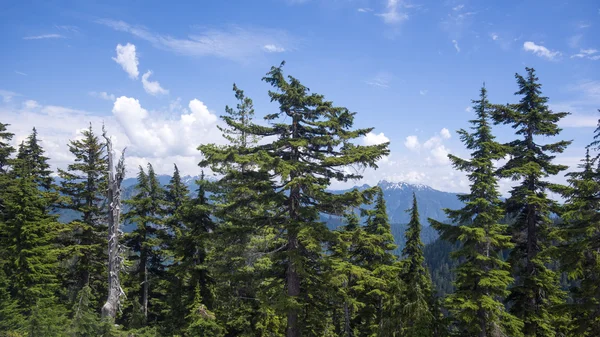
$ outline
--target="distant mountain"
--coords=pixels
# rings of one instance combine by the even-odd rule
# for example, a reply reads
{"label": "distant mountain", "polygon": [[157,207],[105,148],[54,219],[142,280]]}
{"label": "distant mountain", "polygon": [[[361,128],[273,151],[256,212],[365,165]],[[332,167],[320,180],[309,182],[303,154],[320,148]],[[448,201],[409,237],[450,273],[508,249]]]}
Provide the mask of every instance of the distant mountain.
{"label": "distant mountain", "polygon": [[[423,226],[422,239],[426,244],[434,241],[438,236],[437,232],[429,226],[428,218],[444,221],[448,220],[443,210],[445,208],[456,209],[464,206],[455,193],[443,192],[422,184],[411,184],[403,182],[389,182],[384,180],[377,183],[383,190],[393,234],[399,247],[395,253],[399,253],[404,246],[404,232],[409,221],[409,214],[405,211],[412,206],[412,194],[415,193],[418,201],[421,222]],[[127,178],[122,182],[124,200],[131,198],[135,192],[136,178]],[[199,176],[182,176],[182,180],[193,194],[198,188],[196,182]],[[343,224],[342,219],[338,217],[325,215],[321,218],[327,222],[329,228],[335,229]],[[73,211],[61,210],[59,221],[68,222],[78,217]],[[354,189],[363,190],[371,186],[365,184],[345,190],[331,190],[335,193],[342,193]],[[171,176],[167,175],[158,175],[158,180],[163,186],[169,183]],[[129,226],[125,226],[124,231],[130,230]]]}

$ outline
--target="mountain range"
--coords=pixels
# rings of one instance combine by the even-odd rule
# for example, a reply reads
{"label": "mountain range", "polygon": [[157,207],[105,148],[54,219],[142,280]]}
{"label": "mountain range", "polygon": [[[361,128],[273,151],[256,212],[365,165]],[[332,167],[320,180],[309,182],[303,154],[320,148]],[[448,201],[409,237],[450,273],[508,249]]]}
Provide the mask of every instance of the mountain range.
{"label": "mountain range", "polygon": [[[463,206],[462,202],[458,199],[457,194],[453,193],[440,191],[423,184],[412,184],[404,182],[390,182],[383,180],[377,184],[383,190],[393,234],[399,247],[395,253],[399,253],[404,245],[404,233],[406,225],[409,221],[410,215],[407,211],[412,205],[412,196],[414,192],[418,202],[421,223],[423,224],[422,237],[425,244],[430,243],[438,237],[437,232],[429,226],[428,218],[432,218],[442,222],[448,220],[443,210],[445,208],[456,209]],[[128,178],[123,181],[123,198],[127,199],[134,195],[135,191],[136,178]],[[197,191],[196,181],[200,178],[197,176],[185,176],[181,179],[192,192]],[[323,220],[327,222],[329,228],[334,229],[343,224],[339,217],[331,216],[324,216]],[[59,220],[65,222],[72,220],[78,216],[69,211],[61,210]],[[162,185],[168,184],[171,178],[169,175],[158,175],[157,178]],[[345,190],[332,190],[333,193],[342,193],[355,188],[362,190],[371,187],[365,184]],[[126,232],[129,226],[125,227]]]}

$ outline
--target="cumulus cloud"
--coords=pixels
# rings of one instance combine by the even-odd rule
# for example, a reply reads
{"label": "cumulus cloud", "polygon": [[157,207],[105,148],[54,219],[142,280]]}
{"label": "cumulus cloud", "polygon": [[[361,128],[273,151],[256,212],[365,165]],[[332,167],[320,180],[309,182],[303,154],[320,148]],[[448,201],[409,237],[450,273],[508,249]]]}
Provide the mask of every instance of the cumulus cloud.
{"label": "cumulus cloud", "polygon": [[440,132],[440,135],[443,137],[441,138],[447,139],[451,138],[451,134],[447,128],[443,128]]}
{"label": "cumulus cloud", "polygon": [[415,135],[409,135],[411,136],[407,136],[404,143],[405,147],[412,151],[418,150],[420,148],[420,144],[417,136]]}
{"label": "cumulus cloud", "polygon": [[383,132],[378,134],[371,132],[368,133],[368,134],[364,136],[362,140],[364,145],[375,145],[385,143],[390,141],[388,137],[385,136]]}
{"label": "cumulus cloud", "polygon": [[152,75],[152,71],[150,70],[143,74],[142,76],[142,80],[141,80],[145,91],[150,94],[155,96],[158,95],[167,94],[170,92],[169,91],[161,87],[158,81],[149,81],[149,77]]}
{"label": "cumulus cloud", "polygon": [[552,51],[545,47],[541,45],[537,45],[536,43],[530,41],[526,41],[523,45],[523,49],[526,51],[531,52],[540,57],[541,57],[545,58],[549,60],[553,60],[561,56],[561,53],[558,51]]}
{"label": "cumulus cloud", "polygon": [[128,42],[125,46],[118,44],[116,50],[117,56],[112,58],[115,62],[122,66],[123,70],[128,73],[129,77],[133,79],[137,79],[139,74],[138,67],[139,62],[136,53],[136,46]]}

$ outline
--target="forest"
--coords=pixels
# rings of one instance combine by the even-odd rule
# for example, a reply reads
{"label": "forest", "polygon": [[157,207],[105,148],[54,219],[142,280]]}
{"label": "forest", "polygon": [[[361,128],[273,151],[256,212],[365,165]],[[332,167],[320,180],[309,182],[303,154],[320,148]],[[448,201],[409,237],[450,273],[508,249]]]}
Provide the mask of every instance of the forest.
{"label": "forest", "polygon": [[[570,113],[551,111],[534,68],[525,68],[525,74],[516,74],[514,104],[490,103],[485,85],[473,96],[470,128],[457,131],[470,157],[448,156],[454,168],[469,176],[469,192],[458,196],[464,207],[444,210],[450,221],[421,223],[416,195],[410,208],[403,249],[397,249],[380,186],[334,193],[329,189],[333,181],[359,181],[365,168],[374,168],[390,152],[388,143],[364,145],[357,141],[374,129],[354,127],[355,112],[335,104],[285,73],[283,62],[261,78],[273,88],[267,93],[277,112],[255,121],[253,103],[234,83],[235,106],[225,108],[220,129],[228,145],[197,144],[203,159],[198,166],[198,190],[189,190],[175,164],[170,182],[162,186],[151,163],[139,168],[125,168],[126,150],[118,154],[112,147],[110,130],[91,125],[67,145],[74,160],[65,168],[52,171],[36,129],[19,146],[13,146],[10,124],[0,123],[0,336],[22,337],[113,336],[270,336],[423,337],[427,336],[528,337],[600,336],[600,126],[589,137],[589,143],[578,167],[569,168],[554,161],[572,142],[561,138],[560,120]],[[134,194],[128,199],[121,194],[125,170],[138,173]],[[494,134],[496,125],[506,125],[514,131],[511,142],[499,143]],[[441,237],[426,249],[421,237],[423,227],[431,225]],[[513,183],[508,195],[500,195],[498,180],[509,179]],[[334,230],[325,225],[325,215],[344,219]],[[57,221],[62,209],[78,215],[71,222]],[[553,178],[566,175],[568,184],[557,184]]]}

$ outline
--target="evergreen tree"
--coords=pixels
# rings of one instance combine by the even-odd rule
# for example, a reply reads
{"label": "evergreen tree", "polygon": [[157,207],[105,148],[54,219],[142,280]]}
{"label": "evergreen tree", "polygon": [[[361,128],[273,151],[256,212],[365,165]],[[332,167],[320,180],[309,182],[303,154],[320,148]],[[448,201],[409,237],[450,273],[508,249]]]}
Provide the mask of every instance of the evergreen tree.
{"label": "evergreen tree", "polygon": [[25,142],[21,144],[17,156],[18,164],[28,166],[19,172],[26,172],[34,177],[35,181],[39,187],[49,192],[53,187],[53,181],[49,164],[47,162],[49,158],[45,156],[45,152],[41,146],[38,136],[35,126]]}
{"label": "evergreen tree", "polygon": [[[17,159],[13,169],[10,173],[11,180],[3,191],[3,211],[0,223],[0,247],[2,247],[2,264],[3,270],[0,275],[5,277],[5,290],[0,294],[7,298],[6,307],[2,306],[1,315],[7,315],[11,313],[17,317],[30,317],[40,300],[45,309],[51,301],[58,312],[60,308],[56,300],[59,290],[57,275],[57,257],[58,251],[55,243],[60,227],[55,217],[48,214],[49,200],[37,184],[38,178],[27,169],[34,166],[28,163],[21,163],[26,159]],[[21,325],[10,327],[15,330],[25,328]],[[21,153],[19,158],[26,158]],[[17,320],[12,321],[17,324]]]}
{"label": "evergreen tree", "polygon": [[[562,215],[564,223],[557,236],[561,241],[557,250],[558,255],[561,259],[562,270],[566,272],[570,279],[575,281],[571,291],[572,302],[567,305],[567,314],[571,315],[575,336],[595,336],[600,335],[600,313],[598,307],[600,301],[600,218],[598,211],[600,207],[600,171],[599,162],[591,157],[590,150],[597,143],[593,142],[588,148],[584,158],[579,166],[580,171],[567,173],[570,187],[564,189],[563,194],[566,200],[565,211]],[[595,140],[600,136],[600,127],[595,132]]]}
{"label": "evergreen tree", "polygon": [[498,170],[499,176],[520,182],[511,191],[510,196],[506,202],[506,211],[515,216],[511,229],[515,246],[510,253],[510,261],[514,269],[515,282],[508,299],[509,306],[512,313],[524,322],[524,336],[554,336],[558,328],[560,317],[551,310],[552,306],[562,303],[564,296],[558,285],[558,274],[549,267],[551,261],[546,251],[550,246],[550,235],[553,228],[550,216],[551,212],[558,212],[557,203],[548,197],[547,192],[560,192],[561,187],[544,179],[566,170],[567,166],[552,163],[556,153],[562,153],[571,141],[561,141],[541,144],[536,142],[537,137],[550,137],[558,135],[561,130],[556,124],[569,113],[562,112],[556,113],[551,111],[547,105],[548,98],[541,95],[541,86],[533,68],[526,68],[527,77],[515,74],[519,88],[515,95],[522,95],[519,103],[496,107],[493,117],[497,123],[510,124],[520,138],[509,143],[510,160]]}
{"label": "evergreen tree", "polygon": [[[94,133],[91,124],[88,129],[82,131],[82,139],[69,141],[69,151],[75,156],[74,163],[68,165],[66,170],[59,169],[58,174],[62,179],[59,190],[65,195],[68,201],[63,207],[77,213],[80,217],[70,223],[69,236],[63,240],[67,248],[65,252],[67,259],[68,269],[65,276],[65,286],[71,290],[73,299],[86,286],[91,287],[91,291],[97,294],[105,293],[106,283],[106,248],[107,244],[106,205],[107,174],[108,168],[105,146]],[[97,307],[99,303],[93,299],[93,305]]]}
{"label": "evergreen tree", "polygon": [[520,336],[523,323],[505,310],[502,300],[509,294],[508,287],[513,281],[510,272],[510,265],[502,259],[502,251],[512,248],[511,238],[507,233],[507,226],[498,224],[503,215],[495,174],[494,162],[504,157],[506,153],[506,147],[496,142],[491,130],[490,122],[491,106],[487,98],[487,90],[482,87],[479,100],[473,100],[476,119],[471,120],[473,133],[462,129],[458,131],[467,149],[471,150],[471,158],[467,160],[452,155],[448,156],[456,169],[467,172],[471,184],[470,193],[458,196],[466,205],[460,210],[445,210],[449,217],[457,226],[447,225],[436,221],[430,220],[441,233],[443,238],[455,243],[460,243],[460,248],[451,255],[460,262],[456,270],[455,292],[446,298],[446,306],[455,318],[460,336],[478,336],[483,337],[504,336]]}
{"label": "evergreen tree", "polygon": [[135,322],[136,327],[143,326],[150,323],[154,323],[159,317],[164,305],[164,294],[159,294],[157,290],[163,290],[158,287],[160,276],[164,275],[164,269],[162,252],[158,249],[160,241],[163,210],[162,206],[164,198],[163,190],[158,181],[152,165],[148,164],[148,174],[141,167],[137,177],[136,194],[124,203],[130,206],[130,210],[124,215],[125,220],[135,224],[135,228],[132,232],[125,235],[125,241],[127,245],[133,252],[134,271],[129,274],[130,293],[127,298],[140,303],[133,303],[131,308],[130,319]]}
{"label": "evergreen tree", "polygon": [[217,323],[214,315],[202,302],[203,297],[200,293],[200,286],[197,285],[194,292],[193,301],[189,308],[189,314],[185,317],[189,321],[185,336],[196,336],[216,337],[222,335],[222,328]]}
{"label": "evergreen tree", "polygon": [[406,232],[405,231],[406,244],[402,252],[403,257],[401,278],[405,286],[402,298],[402,321],[403,335],[408,336],[431,336],[432,332],[433,316],[431,311],[432,291],[432,284],[430,275],[425,265],[424,249],[424,245],[421,240],[421,224],[419,218],[419,214],[416,196],[413,192],[413,201],[412,208],[408,210],[411,216]]}
{"label": "evergreen tree", "polygon": [[[373,129],[351,130],[354,115],[345,108],[336,107],[319,94],[309,94],[309,90],[293,77],[284,78],[281,66],[272,68],[264,79],[277,90],[268,92],[271,100],[279,103],[281,111],[264,117],[273,124],[269,126],[250,125],[246,127],[231,120],[230,125],[249,134],[261,136],[274,136],[274,140],[266,144],[258,145],[241,152],[234,148],[223,148],[212,145],[199,146],[206,159],[201,163],[216,170],[231,163],[252,163],[254,172],[263,178],[247,188],[265,191],[258,202],[264,215],[255,219],[255,223],[275,229],[286,242],[278,251],[272,253],[272,260],[286,270],[275,279],[284,280],[285,292],[275,301],[282,304],[287,318],[287,337],[298,337],[303,330],[308,335],[324,335],[331,316],[321,310],[324,304],[321,297],[324,293],[322,278],[323,274],[323,243],[334,238],[319,217],[320,213],[331,214],[338,213],[347,207],[362,205],[365,196],[357,191],[336,195],[325,190],[332,179],[340,180],[359,179],[360,175],[346,173],[343,168],[352,165],[376,166],[375,162],[388,153],[387,144],[363,146],[353,144],[352,140],[365,135]],[[288,118],[277,123],[276,120],[284,117]]]}
{"label": "evergreen tree", "polygon": [[8,131],[6,127],[10,125],[7,124],[0,123],[0,175],[7,173],[10,163],[10,159],[15,150],[10,144],[10,142],[13,138],[14,134]]}

